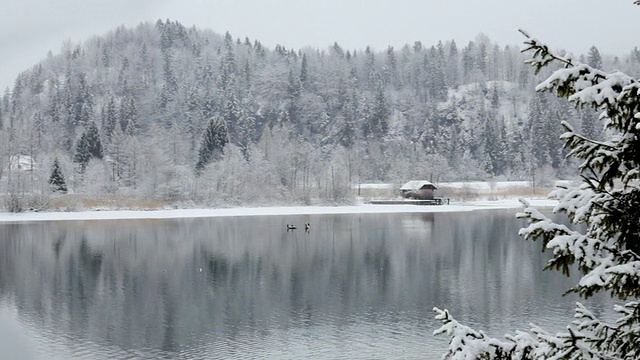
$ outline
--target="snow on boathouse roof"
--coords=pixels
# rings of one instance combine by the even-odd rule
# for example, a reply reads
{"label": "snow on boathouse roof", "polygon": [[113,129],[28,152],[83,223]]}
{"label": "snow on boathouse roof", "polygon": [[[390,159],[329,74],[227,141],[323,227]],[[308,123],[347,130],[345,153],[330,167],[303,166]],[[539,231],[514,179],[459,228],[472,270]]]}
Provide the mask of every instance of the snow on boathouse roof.
{"label": "snow on boathouse roof", "polygon": [[432,189],[437,189],[437,187],[432,183],[428,181],[424,180],[413,180],[404,184],[400,189],[401,190],[409,190]]}

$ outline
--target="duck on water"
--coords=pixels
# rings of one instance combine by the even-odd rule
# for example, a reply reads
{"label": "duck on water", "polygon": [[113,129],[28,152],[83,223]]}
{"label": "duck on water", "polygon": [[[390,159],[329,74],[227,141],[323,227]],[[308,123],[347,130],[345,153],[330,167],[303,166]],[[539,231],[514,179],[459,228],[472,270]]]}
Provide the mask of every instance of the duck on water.
{"label": "duck on water", "polygon": [[[294,230],[298,228],[294,225],[286,224],[286,228],[289,232],[289,230]],[[310,223],[305,223],[304,226],[306,232],[310,231]]]}

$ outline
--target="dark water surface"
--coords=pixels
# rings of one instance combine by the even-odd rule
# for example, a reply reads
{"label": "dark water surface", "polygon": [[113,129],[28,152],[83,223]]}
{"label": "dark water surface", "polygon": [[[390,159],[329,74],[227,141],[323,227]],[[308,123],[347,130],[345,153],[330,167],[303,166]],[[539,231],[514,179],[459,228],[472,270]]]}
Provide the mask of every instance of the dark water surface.
{"label": "dark water surface", "polygon": [[[523,223],[515,219],[513,210],[469,213],[272,216],[227,218],[130,221],[79,221],[0,224],[0,359],[188,359],[321,358],[340,359],[437,358],[446,349],[446,339],[431,334],[440,324],[433,319],[432,307],[449,308],[457,319],[496,336],[518,329],[527,329],[530,321],[558,331],[572,318],[575,297],[560,296],[576,281],[541,270],[550,254],[541,254],[538,243],[526,242],[516,235]],[[286,232],[285,223],[312,223],[309,234],[302,229]],[[595,301],[595,312],[608,305]]]}

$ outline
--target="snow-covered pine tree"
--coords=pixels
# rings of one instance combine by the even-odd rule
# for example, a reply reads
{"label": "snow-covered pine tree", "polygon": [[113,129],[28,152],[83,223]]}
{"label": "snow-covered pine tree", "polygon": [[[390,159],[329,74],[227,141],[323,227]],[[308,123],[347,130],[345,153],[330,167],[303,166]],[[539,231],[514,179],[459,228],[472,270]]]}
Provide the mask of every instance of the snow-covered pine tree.
{"label": "snow-covered pine tree", "polygon": [[377,139],[384,139],[388,132],[389,128],[388,120],[391,112],[385,95],[383,86],[379,86],[375,94],[375,98],[373,100],[371,111],[366,118],[363,125],[363,134],[365,137],[369,137]]}
{"label": "snow-covered pine tree", "polygon": [[255,129],[255,118],[246,111],[247,110],[242,109],[240,113],[240,118],[238,119],[238,123],[236,127],[237,131],[236,145],[241,149],[243,155],[248,162],[249,160],[249,149],[253,141]]}
{"label": "snow-covered pine tree", "polygon": [[114,98],[110,94],[107,104],[103,107],[101,120],[102,122],[102,130],[108,141],[110,141],[111,137],[116,125],[117,119],[117,114],[115,102]]}
{"label": "snow-covered pine tree", "polygon": [[220,116],[215,116],[210,119],[203,138],[201,144],[198,155],[198,160],[196,164],[196,172],[201,172],[208,163],[213,159],[219,158],[222,154],[224,148],[229,141],[227,126],[225,120]]}
{"label": "snow-covered pine tree", "polygon": [[139,127],[138,122],[138,113],[136,103],[133,97],[129,97],[122,100],[119,113],[119,124],[123,132],[128,135],[136,135],[137,131]]}
{"label": "snow-covered pine tree", "polygon": [[78,141],[76,147],[76,152],[73,161],[80,165],[80,171],[83,173],[91,158],[103,159],[103,149],[97,127],[95,122],[91,121],[88,125],[86,130]]}
{"label": "snow-covered pine tree", "polygon": [[564,66],[536,87],[537,91],[554,91],[579,107],[593,107],[601,111],[606,130],[612,135],[605,141],[596,141],[576,132],[568,123],[562,123],[566,131],[561,137],[570,151],[569,156],[583,160],[579,168],[583,181],[578,188],[558,188],[550,193],[550,198],[560,201],[553,212],[567,214],[571,223],[587,225],[584,233],[555,223],[524,201],[526,209],[517,216],[527,220],[529,225],[519,232],[526,239],[541,240],[543,249],[551,249],[554,253],[546,268],[560,270],[566,273],[575,265],[582,275],[581,280],[570,290],[586,298],[602,291],[625,303],[613,308],[619,317],[616,321],[608,322],[599,319],[581,303],[577,303],[575,319],[564,331],[554,334],[533,325],[530,333],[522,332],[505,336],[505,340],[499,340],[461,324],[453,318],[447,310],[434,309],[443,325],[433,333],[451,336],[449,347],[443,358],[450,359],[640,359],[640,211],[640,91],[640,81],[618,71],[609,73],[575,61],[571,58],[553,55],[547,46],[527,36],[525,51],[534,52],[530,62],[538,71],[554,61]]}
{"label": "snow-covered pine tree", "polygon": [[48,181],[51,187],[52,191],[56,192],[65,193],[68,191],[67,187],[66,182],[61,170],[58,158],[56,157],[52,166],[52,171]]}
{"label": "snow-covered pine tree", "polygon": [[426,87],[430,98],[440,101],[444,101],[447,97],[446,70],[446,62],[444,52],[444,45],[440,41],[437,46],[433,46],[428,50],[427,78]]}
{"label": "snow-covered pine tree", "polygon": [[593,46],[589,50],[587,58],[587,64],[593,68],[597,69],[601,69],[603,66],[602,56],[601,56],[599,51],[597,47]]}
{"label": "snow-covered pine tree", "polygon": [[536,93],[530,101],[527,128],[528,126],[529,145],[531,157],[530,162],[531,170],[540,168],[551,163],[551,156],[550,151],[552,151],[549,145],[550,141],[553,137],[557,136],[551,127],[547,126],[552,115],[548,99],[546,94]]}
{"label": "snow-covered pine tree", "polygon": [[103,149],[100,137],[97,126],[96,126],[95,122],[91,121],[88,125],[86,132],[86,143],[88,147],[87,150],[91,156],[98,159],[102,159],[103,155]]}
{"label": "snow-covered pine tree", "polygon": [[307,56],[306,54],[303,54],[301,61],[301,65],[299,78],[302,88],[304,88],[308,85],[309,77],[308,63]]}
{"label": "snow-covered pine tree", "polygon": [[[3,122],[4,124],[3,117],[3,112],[2,107],[3,109],[2,102],[1,100],[0,102],[0,130],[4,129],[3,128]],[[0,95],[0,99],[2,98]]]}
{"label": "snow-covered pine tree", "polygon": [[584,136],[594,140],[599,140],[599,131],[596,127],[598,116],[597,112],[596,112],[589,108],[590,109],[581,109],[579,113],[580,118],[581,122],[581,131]]}
{"label": "snow-covered pine tree", "polygon": [[72,122],[73,126],[78,126],[87,124],[91,120],[93,111],[93,101],[90,92],[86,74],[82,72],[78,75],[77,95],[75,95],[75,99],[71,109]]}
{"label": "snow-covered pine tree", "polygon": [[85,169],[91,158],[91,155],[88,150],[89,146],[87,142],[87,134],[85,131],[81,136],[76,145],[76,151],[73,158],[73,162],[77,163],[80,167],[80,172],[84,172]]}

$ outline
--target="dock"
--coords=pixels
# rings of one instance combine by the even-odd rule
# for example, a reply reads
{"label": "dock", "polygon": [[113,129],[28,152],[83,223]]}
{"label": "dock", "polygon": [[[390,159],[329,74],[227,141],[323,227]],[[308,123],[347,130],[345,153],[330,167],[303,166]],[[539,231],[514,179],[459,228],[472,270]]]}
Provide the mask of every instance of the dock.
{"label": "dock", "polygon": [[390,205],[443,205],[444,203],[448,203],[448,199],[434,198],[435,199],[423,200],[407,199],[385,200],[371,200],[369,204]]}

